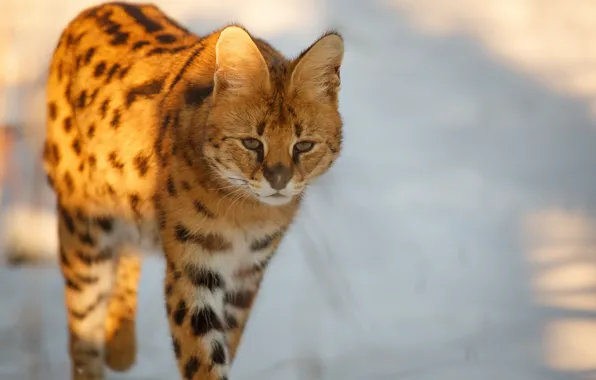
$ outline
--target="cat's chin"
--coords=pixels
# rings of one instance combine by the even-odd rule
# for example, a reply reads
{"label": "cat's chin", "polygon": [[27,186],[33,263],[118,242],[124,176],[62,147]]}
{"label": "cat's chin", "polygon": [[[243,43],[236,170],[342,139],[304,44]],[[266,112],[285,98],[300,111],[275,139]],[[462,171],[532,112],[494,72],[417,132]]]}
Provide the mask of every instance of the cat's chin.
{"label": "cat's chin", "polygon": [[291,202],[292,198],[292,196],[287,196],[279,194],[274,194],[276,195],[264,196],[259,196],[257,197],[260,202],[267,205],[272,206],[282,206],[287,204]]}

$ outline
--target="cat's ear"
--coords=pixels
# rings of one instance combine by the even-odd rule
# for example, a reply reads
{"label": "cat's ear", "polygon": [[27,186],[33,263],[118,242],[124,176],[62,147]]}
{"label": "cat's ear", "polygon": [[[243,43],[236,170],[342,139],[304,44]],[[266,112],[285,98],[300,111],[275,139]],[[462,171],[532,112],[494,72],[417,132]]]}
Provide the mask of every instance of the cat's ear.
{"label": "cat's ear", "polygon": [[255,43],[247,32],[243,29],[237,26],[229,26],[221,31],[216,46],[216,70],[214,76],[214,96],[226,92],[238,94],[259,89],[269,85],[269,71],[265,60]]}
{"label": "cat's ear", "polygon": [[336,33],[328,33],[314,43],[297,58],[291,77],[291,85],[294,91],[298,94],[314,100],[320,99],[321,100],[327,99],[336,100],[340,85],[340,76],[339,71],[343,59],[344,49],[343,41],[340,35]]}

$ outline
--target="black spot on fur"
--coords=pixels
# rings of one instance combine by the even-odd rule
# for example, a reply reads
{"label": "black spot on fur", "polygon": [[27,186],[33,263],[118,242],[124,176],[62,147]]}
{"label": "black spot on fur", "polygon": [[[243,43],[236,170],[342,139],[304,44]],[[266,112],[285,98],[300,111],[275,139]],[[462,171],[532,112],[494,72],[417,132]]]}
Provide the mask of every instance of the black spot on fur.
{"label": "black spot on fur", "polygon": [[117,129],[120,127],[121,114],[119,109],[115,109],[113,113],[112,120],[111,118],[110,124],[112,128]]}
{"label": "black spot on fur", "polygon": [[66,171],[63,177],[63,180],[67,190],[71,193],[74,191],[74,182],[72,176],[69,171]]}
{"label": "black spot on fur", "polygon": [[70,265],[66,252],[63,247],[60,247],[59,250],[59,256],[60,262],[62,266],[69,267]]}
{"label": "black spot on fur", "polygon": [[82,55],[78,55],[76,56],[75,67],[75,68],[77,72],[80,68],[81,64],[83,60],[83,56]]}
{"label": "black spot on fur", "polygon": [[92,236],[87,232],[86,232],[79,235],[79,239],[82,244],[93,247],[95,244],[95,242]]}
{"label": "black spot on fur", "polygon": [[91,95],[87,104],[88,105],[92,105],[95,100],[99,92],[99,88],[96,88]]}
{"label": "black spot on fur", "polygon": [[108,160],[112,167],[121,171],[123,170],[125,165],[124,164],[120,159],[116,151],[111,151],[108,156]]}
{"label": "black spot on fur", "polygon": [[109,97],[108,99],[103,100],[100,110],[102,119],[103,119],[106,117],[110,101]]}
{"label": "black spot on fur", "polygon": [[156,55],[160,55],[165,53],[168,52],[168,49],[161,47],[156,47],[158,48],[151,49],[147,54],[148,57]]}
{"label": "black spot on fur", "polygon": [[172,196],[176,196],[177,193],[175,187],[174,181],[170,174],[167,180],[167,190],[169,195]]}
{"label": "black spot on fur", "polygon": [[139,209],[140,203],[140,197],[138,194],[134,193],[129,195],[129,199],[131,206],[132,209],[136,216],[139,217],[140,215],[140,207]]}
{"label": "black spot on fur", "polygon": [[74,221],[72,217],[68,211],[62,207],[60,207],[59,210],[61,217],[62,220],[68,232],[72,234],[75,233],[75,226]]}
{"label": "black spot on fur", "polygon": [[78,100],[77,106],[80,108],[84,108],[86,104],[86,99],[87,97],[86,90],[82,90],[80,94]]}
{"label": "black spot on fur", "polygon": [[63,61],[59,61],[59,62],[57,66],[57,72],[58,80],[61,81],[62,81],[63,75]]}
{"label": "black spot on fur", "polygon": [[69,117],[66,117],[63,122],[63,127],[65,132],[68,133],[71,131],[72,127],[72,119],[69,115]]}
{"label": "black spot on fur", "polygon": [[224,347],[222,343],[218,340],[214,340],[212,343],[212,348],[211,359],[214,364],[223,365],[226,363],[226,355]]}
{"label": "black spot on fur", "polygon": [[279,231],[271,235],[266,236],[260,239],[256,240],[252,242],[250,247],[253,252],[259,251],[267,248],[271,246],[274,241],[281,235],[281,231]]}
{"label": "black spot on fur", "polygon": [[113,77],[120,68],[120,65],[118,64],[114,64],[110,69],[108,73],[107,77],[105,81],[107,83],[109,83]]}
{"label": "black spot on fur", "polygon": [[65,284],[65,286],[71,290],[78,292],[82,292],[82,288],[76,283],[71,279],[66,276],[64,276]]}
{"label": "black spot on fur", "polygon": [[173,351],[174,349],[175,357],[178,359],[180,359],[181,355],[181,350],[179,341],[176,338],[172,337]]}
{"label": "black spot on fur", "polygon": [[82,148],[81,147],[81,143],[79,139],[77,138],[75,138],[72,143],[72,148],[76,155],[79,156],[81,153]]}
{"label": "black spot on fur", "polygon": [[55,184],[53,179],[50,175],[46,175],[46,180],[48,184],[49,187],[55,190]]}
{"label": "black spot on fur", "polygon": [[181,326],[186,316],[187,312],[188,311],[187,306],[184,300],[180,300],[173,314],[173,319],[176,324],[176,325]]}
{"label": "black spot on fur", "polygon": [[53,143],[51,146],[50,154],[51,162],[55,165],[56,165],[60,162],[61,156],[61,154],[57,144]]}
{"label": "black spot on fur", "polygon": [[206,207],[203,203],[198,200],[195,200],[193,203],[195,210],[199,213],[209,218],[214,218],[215,216],[210,210],[206,208]]}
{"label": "black spot on fur", "polygon": [[96,127],[94,123],[92,123],[89,127],[87,132],[87,136],[90,140],[91,139],[95,136]]}
{"label": "black spot on fur", "polygon": [[144,155],[140,153],[133,159],[133,163],[138,172],[140,177],[145,177],[149,169],[149,157]]}
{"label": "black spot on fur", "polygon": [[191,243],[199,245],[207,252],[216,252],[231,249],[232,245],[219,233],[209,233],[191,232],[184,226],[178,223],[174,229],[176,239],[182,243]]}
{"label": "black spot on fur", "polygon": [[109,43],[114,46],[122,45],[127,43],[129,37],[129,33],[127,32],[118,32]]}
{"label": "black spot on fur", "polygon": [[194,85],[190,84],[185,90],[184,95],[185,103],[188,105],[197,106],[201,104],[207,96],[208,97],[212,92],[214,87],[208,86],[202,86]]}
{"label": "black spot on fur", "polygon": [[133,4],[123,3],[118,3],[128,15],[134,19],[136,23],[140,24],[144,28],[147,33],[153,33],[162,30],[163,26],[143,13],[142,9],[138,6]]}
{"label": "black spot on fur", "polygon": [[180,279],[182,275],[181,271],[177,270],[176,269],[173,273],[173,279],[177,281],[178,280]]}
{"label": "black spot on fur", "polygon": [[89,165],[92,170],[96,169],[96,163],[97,163],[95,155],[91,154],[88,158]]}
{"label": "black spot on fur", "polygon": [[190,183],[188,181],[184,180],[181,183],[183,188],[185,191],[189,191],[191,188]]}
{"label": "black spot on fur", "polygon": [[76,280],[83,284],[87,285],[91,285],[97,283],[99,280],[99,276],[87,275],[79,273],[77,273],[76,276]]}
{"label": "black spot on fur", "polygon": [[75,251],[77,258],[83,263],[88,266],[96,264],[99,264],[112,259],[113,257],[112,251],[108,250],[109,249],[105,249],[98,252],[91,253],[87,253],[83,251],[79,250]]}
{"label": "black spot on fur", "polygon": [[101,61],[96,65],[94,70],[94,74],[93,74],[95,78],[98,78],[104,74],[106,69],[106,65],[105,61]]}
{"label": "black spot on fur", "polygon": [[156,38],[160,43],[169,44],[175,42],[177,39],[175,35],[167,33],[165,33],[163,34],[157,35]]}
{"label": "black spot on fur", "polygon": [[56,120],[57,114],[57,107],[55,103],[54,102],[50,102],[48,105],[48,114],[49,118],[53,121]]}
{"label": "black spot on fur", "polygon": [[156,95],[160,93],[163,87],[164,82],[163,79],[155,79],[157,80],[152,80],[135,87],[131,88],[128,92],[126,98],[126,104],[128,108],[138,97],[150,97]]}
{"label": "black spot on fur", "polygon": [[112,22],[108,28],[104,30],[107,34],[114,35],[120,32],[121,26],[122,25]]}
{"label": "black spot on fur", "polygon": [[89,64],[96,51],[96,48],[94,47],[90,47],[86,52],[84,58],[84,63],[85,65]]}
{"label": "black spot on fur", "polygon": [[101,292],[97,297],[95,301],[89,305],[82,311],[77,311],[70,309],[69,312],[72,317],[76,319],[80,320],[84,319],[95,310],[96,310],[98,306],[102,304],[106,299],[109,296]]}
{"label": "black spot on fur", "polygon": [[200,363],[198,358],[195,356],[191,356],[187,361],[184,367],[184,372],[185,380],[193,380],[193,378],[197,373],[200,367]]}
{"label": "black spot on fur", "polygon": [[234,329],[238,327],[239,325],[237,319],[230,313],[226,312],[225,314],[225,318],[226,326],[228,329]]}
{"label": "black spot on fur", "polygon": [[119,79],[124,79],[126,75],[127,75],[130,70],[130,66],[127,66],[120,71],[119,76],[118,74]]}
{"label": "black spot on fur", "polygon": [[135,42],[135,43],[132,48],[134,51],[138,50],[144,46],[151,44],[149,43],[151,42],[144,40],[140,40],[142,41]]}
{"label": "black spot on fur", "polygon": [[200,309],[195,310],[191,316],[191,325],[193,332],[194,336],[202,336],[213,330],[223,331],[223,326],[219,318],[212,308],[208,306],[205,306]]}
{"label": "black spot on fur", "polygon": [[112,231],[113,227],[113,222],[114,222],[112,218],[107,216],[103,216],[105,217],[99,217],[95,218],[95,222],[104,232],[108,233]]}
{"label": "black spot on fur", "polygon": [[211,270],[199,267],[193,264],[186,264],[184,268],[185,273],[194,286],[199,287],[203,287],[208,289],[212,292],[218,289],[224,288],[225,284],[224,280],[220,274]]}

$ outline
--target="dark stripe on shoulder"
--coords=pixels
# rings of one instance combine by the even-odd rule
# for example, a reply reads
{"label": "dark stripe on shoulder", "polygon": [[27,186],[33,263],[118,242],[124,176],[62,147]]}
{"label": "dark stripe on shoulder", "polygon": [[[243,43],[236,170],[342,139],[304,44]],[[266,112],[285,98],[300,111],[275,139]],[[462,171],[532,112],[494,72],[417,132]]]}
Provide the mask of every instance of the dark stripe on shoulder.
{"label": "dark stripe on shoulder", "polygon": [[143,13],[142,8],[136,5],[124,3],[118,3],[119,6],[123,8],[123,10],[139,24],[144,28],[147,33],[153,33],[162,30],[163,26]]}
{"label": "dark stripe on shoulder", "polygon": [[126,98],[126,104],[129,108],[134,101],[139,97],[150,97],[159,94],[163,87],[164,82],[163,79],[158,79],[149,81],[138,86],[131,88],[128,92]]}
{"label": "dark stripe on shoulder", "polygon": [[204,99],[208,97],[213,91],[213,86],[202,86],[195,84],[189,84],[185,90],[184,94],[185,104],[193,106],[197,106],[203,103]]}
{"label": "dark stripe on shoulder", "polygon": [[199,43],[199,46],[194,50],[175,77],[173,81],[168,90],[169,91],[171,91],[181,79],[185,72],[188,68],[192,62],[200,52],[204,50],[204,45],[201,43]]}

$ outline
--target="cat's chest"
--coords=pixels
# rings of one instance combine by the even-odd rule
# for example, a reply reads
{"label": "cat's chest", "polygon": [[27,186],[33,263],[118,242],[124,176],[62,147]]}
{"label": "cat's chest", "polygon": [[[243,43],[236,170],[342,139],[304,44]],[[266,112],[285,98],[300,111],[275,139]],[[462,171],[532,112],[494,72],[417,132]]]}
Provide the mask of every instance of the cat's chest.
{"label": "cat's chest", "polygon": [[260,226],[262,227],[230,229],[226,231],[222,231],[222,235],[230,244],[229,249],[225,251],[211,256],[208,261],[210,266],[223,274],[226,278],[231,279],[242,277],[242,273],[249,273],[256,268],[266,265],[273,254],[282,235],[281,228],[274,226]]}

